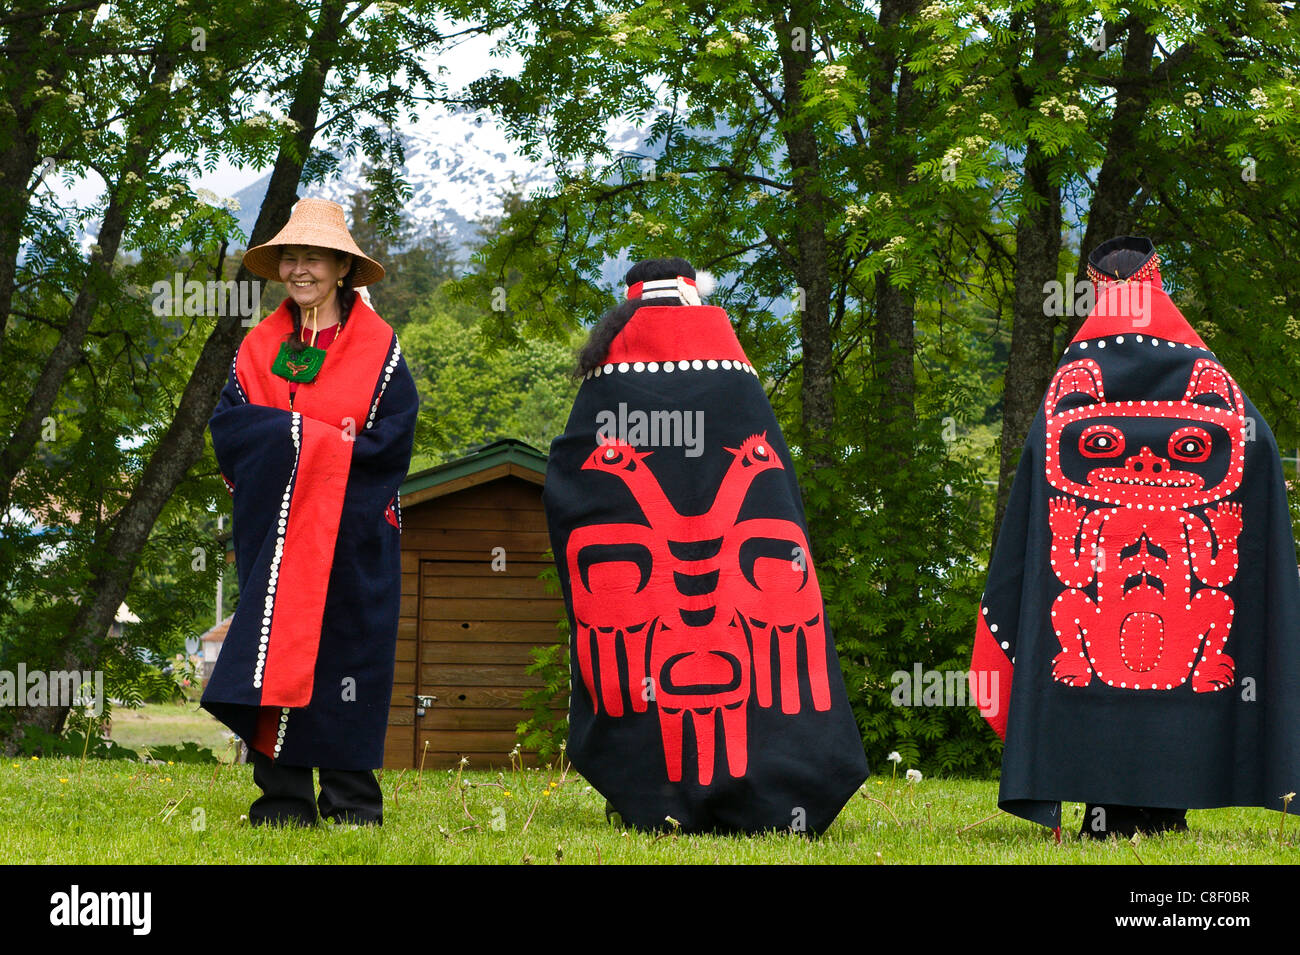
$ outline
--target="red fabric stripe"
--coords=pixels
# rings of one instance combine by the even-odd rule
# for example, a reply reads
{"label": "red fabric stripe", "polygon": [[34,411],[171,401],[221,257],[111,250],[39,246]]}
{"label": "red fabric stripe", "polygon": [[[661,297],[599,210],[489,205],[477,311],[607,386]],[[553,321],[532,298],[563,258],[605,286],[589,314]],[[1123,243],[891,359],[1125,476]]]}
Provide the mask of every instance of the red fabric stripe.
{"label": "red fabric stripe", "polygon": [[749,363],[724,309],[714,306],[643,306],[638,309],[610,346],[605,363],[723,359]]}
{"label": "red fabric stripe", "polygon": [[327,590],[350,466],[353,445],[340,429],[304,416],[302,420],[301,449],[290,507],[269,639],[262,691],[262,702],[287,707],[306,706],[311,700],[315,665]]}
{"label": "red fabric stripe", "polygon": [[1001,739],[1005,740],[1013,671],[1013,665],[989,629],[981,612],[977,624],[977,630],[972,657],[970,684],[973,696],[978,700],[977,681],[981,672],[991,674],[984,678],[985,689],[991,687],[991,675],[997,673],[997,698],[995,711],[980,711],[982,715]]}
{"label": "red fabric stripe", "polygon": [[[316,381],[297,386],[292,409],[302,414],[301,451],[291,499],[263,679],[261,703],[272,706],[305,706],[310,702],[324,608],[341,512],[349,475],[353,442],[344,438],[364,429],[373,396],[392,346],[393,329],[358,298],[347,322],[330,345],[324,365]],[[286,301],[245,337],[236,364],[236,376],[250,402],[290,411],[290,382],[270,372],[281,343],[292,333],[293,323]],[[283,489],[266,489],[278,499]],[[345,366],[345,375],[330,371]]]}

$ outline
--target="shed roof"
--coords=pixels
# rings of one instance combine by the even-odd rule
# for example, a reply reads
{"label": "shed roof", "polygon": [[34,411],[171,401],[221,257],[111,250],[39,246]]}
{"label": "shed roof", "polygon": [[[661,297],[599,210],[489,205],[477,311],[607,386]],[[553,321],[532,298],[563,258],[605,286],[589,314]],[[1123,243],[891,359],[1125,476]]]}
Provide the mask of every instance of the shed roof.
{"label": "shed roof", "polygon": [[539,486],[544,483],[548,455],[521,441],[507,437],[473,449],[461,458],[409,475],[399,489],[402,507],[407,507],[507,476],[514,476]]}

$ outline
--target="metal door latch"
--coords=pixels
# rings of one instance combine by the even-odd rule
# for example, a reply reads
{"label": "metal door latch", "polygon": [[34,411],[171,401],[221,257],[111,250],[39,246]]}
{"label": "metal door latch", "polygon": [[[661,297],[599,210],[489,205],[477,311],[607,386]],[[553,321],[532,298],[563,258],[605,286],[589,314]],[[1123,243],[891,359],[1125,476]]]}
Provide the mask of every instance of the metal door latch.
{"label": "metal door latch", "polygon": [[416,717],[425,717],[427,708],[432,706],[437,699],[436,695],[411,695],[415,701],[416,711]]}

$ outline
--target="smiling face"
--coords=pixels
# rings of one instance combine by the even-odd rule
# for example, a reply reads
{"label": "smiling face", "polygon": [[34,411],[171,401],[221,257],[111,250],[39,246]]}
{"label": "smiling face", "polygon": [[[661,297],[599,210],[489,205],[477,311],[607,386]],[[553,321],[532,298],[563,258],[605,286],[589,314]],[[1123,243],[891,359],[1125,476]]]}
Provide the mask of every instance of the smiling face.
{"label": "smiling face", "polygon": [[311,246],[291,246],[282,247],[279,269],[280,280],[286,283],[291,298],[302,308],[319,307],[328,302],[338,289],[338,281],[346,275],[352,264],[352,257],[346,254],[340,255],[333,250]]}

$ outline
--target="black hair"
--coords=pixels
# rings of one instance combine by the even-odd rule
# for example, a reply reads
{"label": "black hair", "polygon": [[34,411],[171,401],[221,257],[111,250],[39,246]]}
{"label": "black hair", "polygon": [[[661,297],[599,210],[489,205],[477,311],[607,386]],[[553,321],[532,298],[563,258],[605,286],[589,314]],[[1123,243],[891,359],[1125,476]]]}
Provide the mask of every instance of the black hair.
{"label": "black hair", "polygon": [[[574,375],[579,378],[603,363],[614,339],[642,305],[659,305],[668,304],[672,301],[661,298],[635,298],[624,300],[604,314],[593,327],[586,342],[578,353],[578,363]],[[626,273],[625,284],[629,286],[641,282],[675,278],[681,276],[692,279],[696,278],[696,271],[685,259],[678,257],[649,259],[638,262]]]}
{"label": "black hair", "polygon": [[[358,297],[353,285],[358,262],[354,255],[351,266],[342,280],[342,286],[337,289],[339,316],[338,332],[341,332]],[[288,340],[290,351],[296,353],[308,347],[310,342],[303,340],[301,333],[302,325],[301,307],[290,297],[286,303],[293,320],[293,329]],[[336,260],[340,261],[349,254],[338,250],[330,250],[335,252]]]}

